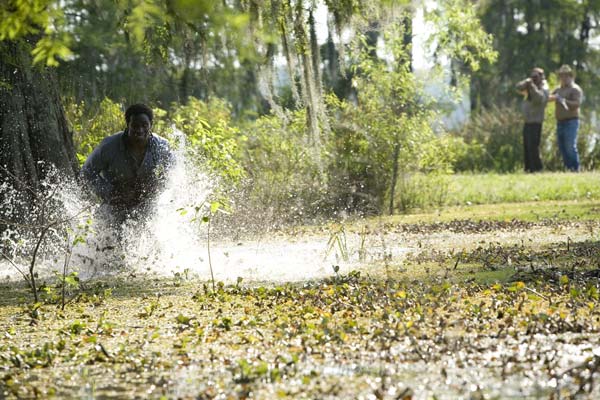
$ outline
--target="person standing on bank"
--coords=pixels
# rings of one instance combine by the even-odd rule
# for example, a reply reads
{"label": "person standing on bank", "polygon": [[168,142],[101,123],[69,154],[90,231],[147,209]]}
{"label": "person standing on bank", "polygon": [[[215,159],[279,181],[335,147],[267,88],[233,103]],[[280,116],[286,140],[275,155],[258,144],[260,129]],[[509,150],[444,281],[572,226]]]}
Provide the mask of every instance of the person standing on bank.
{"label": "person standing on bank", "polygon": [[557,140],[559,149],[562,156],[564,165],[568,170],[578,172],[580,167],[577,146],[577,136],[580,123],[579,119],[580,115],[580,107],[583,100],[583,92],[579,85],[574,82],[574,73],[570,66],[564,64],[558,71],[560,82],[560,87],[554,90],[548,99],[556,103],[555,110],[555,114],[557,122]]}
{"label": "person standing on bank", "polygon": [[163,188],[166,181],[168,171],[174,161],[174,157],[166,140],[152,132],[153,113],[150,107],[143,104],[134,104],[125,111],[126,129],[104,139],[93,151],[87,159],[82,169],[82,175],[89,184],[92,190],[102,201],[103,212],[109,215],[115,222],[120,223],[129,217],[146,217],[154,200]]}
{"label": "person standing on bank", "polygon": [[522,105],[522,109],[525,122],[523,130],[524,158],[524,166],[526,172],[537,172],[542,170],[542,163],[539,149],[541,140],[542,126],[545,114],[545,110],[549,97],[549,91],[543,69],[539,68],[535,68],[530,72],[530,77],[518,83],[516,87],[518,91],[524,94],[525,98]]}

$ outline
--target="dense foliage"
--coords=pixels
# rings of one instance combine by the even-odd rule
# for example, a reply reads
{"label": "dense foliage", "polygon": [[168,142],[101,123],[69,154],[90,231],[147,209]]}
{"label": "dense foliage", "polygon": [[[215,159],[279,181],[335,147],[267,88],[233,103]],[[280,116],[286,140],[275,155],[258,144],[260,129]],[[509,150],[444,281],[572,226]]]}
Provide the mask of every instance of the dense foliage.
{"label": "dense foliage", "polygon": [[[595,33],[595,2],[568,2],[548,9],[546,3],[516,2],[510,7],[501,1],[472,2],[464,0],[442,0],[434,7],[406,2],[348,0],[343,2],[291,0],[225,2],[163,1],[69,1],[59,4],[49,0],[13,0],[3,10],[0,39],[22,41],[31,45],[35,62],[58,66],[63,98],[73,129],[80,163],[102,137],[122,129],[120,113],[124,104],[142,100],[153,104],[159,116],[156,131],[177,142],[173,128],[184,132],[191,157],[249,198],[251,203],[281,213],[316,213],[320,210],[346,210],[378,213],[409,209],[419,204],[418,196],[444,200],[447,174],[456,171],[516,171],[522,166],[521,123],[512,86],[535,63],[551,70],[562,63],[574,63],[588,94],[585,107],[595,104],[593,67],[596,52],[589,44]],[[450,63],[451,85],[461,85],[463,72],[471,78],[471,100],[474,111],[466,125],[447,136],[438,122],[448,107],[430,94],[422,79],[413,70],[413,19],[421,11],[432,32],[426,45],[440,64]],[[586,119],[579,139],[584,168],[594,168],[599,159],[593,126]],[[544,130],[543,158],[547,169],[559,169],[550,108]],[[317,15],[324,9],[328,15],[327,40],[324,44],[317,37]]]}
{"label": "dense foliage", "polygon": [[[377,213],[415,207],[415,197],[428,191],[421,187],[422,176],[441,176],[451,172],[455,155],[448,139],[433,130],[439,107],[437,100],[430,96],[412,71],[412,28],[410,20],[415,10],[397,5],[354,3],[343,6],[328,3],[338,32],[346,25],[352,29],[352,40],[332,39],[320,49],[315,37],[314,4],[308,4],[308,16],[302,2],[273,2],[270,9],[251,3],[230,11],[244,14],[247,19],[240,29],[247,31],[259,49],[271,46],[268,57],[273,57],[278,53],[284,56],[289,79],[276,89],[274,73],[277,69],[272,59],[265,67],[255,60],[246,66],[267,85],[259,92],[271,113],[249,117],[253,108],[240,107],[240,98],[228,95],[217,87],[209,94],[192,91],[197,97],[177,97],[183,101],[164,104],[159,96],[153,103],[162,112],[155,130],[174,140],[173,127],[185,133],[193,157],[246,195],[245,208],[269,210],[276,215],[291,217],[343,210]],[[481,30],[474,12],[464,8],[465,2],[448,1],[436,16],[431,16],[447,56],[459,59],[476,70],[482,61],[493,61],[495,54],[490,46],[490,38]],[[84,103],[75,94],[66,102],[76,135],[80,161],[85,157],[102,136],[101,131],[113,132],[121,128],[115,103],[124,99],[103,90],[108,96],[100,105]],[[88,59],[80,49],[79,58],[65,64],[65,68],[73,68]],[[227,81],[219,81],[219,86],[232,87],[237,83],[228,76]],[[246,65],[243,51],[234,56],[240,66]],[[434,191],[433,197],[443,196],[444,184]],[[459,19],[470,23],[467,31],[457,23]],[[218,28],[233,33],[228,21]],[[175,34],[164,46],[176,46]],[[231,48],[246,49],[241,43],[230,43]],[[139,89],[150,90],[157,81],[149,85],[142,84]],[[97,76],[113,72],[103,70],[102,61]],[[157,41],[140,48],[156,49]],[[276,22],[269,13],[276,11],[280,17]],[[350,89],[341,90],[339,84],[345,81]],[[268,32],[279,33],[278,39],[268,36]],[[169,22],[180,21],[176,16],[170,16]],[[145,25],[140,36],[149,35]],[[144,92],[133,88],[135,94],[144,96]],[[71,92],[72,86],[67,85],[64,90]],[[87,21],[80,28],[90,28]],[[447,14],[450,25],[442,16]],[[83,39],[79,45],[89,45]],[[241,95],[246,99],[251,91]]]}

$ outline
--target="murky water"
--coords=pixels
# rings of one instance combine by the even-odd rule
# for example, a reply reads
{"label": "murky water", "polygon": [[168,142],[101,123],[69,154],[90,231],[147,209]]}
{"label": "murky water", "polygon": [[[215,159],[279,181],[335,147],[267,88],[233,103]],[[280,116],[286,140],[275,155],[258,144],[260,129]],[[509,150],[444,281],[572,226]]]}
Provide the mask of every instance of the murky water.
{"label": "murky water", "polygon": [[[98,205],[86,200],[77,185],[63,182],[56,195],[63,208],[60,213],[69,219],[71,235],[67,240],[58,234],[52,234],[37,268],[39,276],[49,276],[63,268],[65,247],[78,233],[85,239],[73,247],[69,270],[78,272],[83,279],[114,274],[129,273],[170,276],[177,273],[208,280],[214,275],[215,280],[230,283],[240,278],[246,281],[271,282],[303,281],[341,274],[381,261],[398,262],[407,252],[430,248],[446,250],[474,247],[485,241],[498,240],[510,245],[534,237],[539,243],[564,240],[568,234],[572,241],[587,237],[586,230],[563,232],[559,229],[539,227],[524,232],[454,233],[442,232],[411,234],[372,232],[368,235],[353,232],[313,233],[281,235],[257,234],[238,240],[228,239],[226,234],[210,238],[207,224],[199,221],[208,211],[208,202],[215,182],[195,166],[187,162],[181,145],[177,150],[178,160],[166,189],[158,199],[156,208],[147,221],[129,221],[122,228],[122,240],[116,240],[112,229],[106,227],[101,219],[95,218],[87,234],[86,221],[97,212]],[[435,398],[546,398],[562,385],[573,385],[561,373],[593,356],[600,356],[598,337],[578,335],[533,335],[535,336],[498,338],[473,337],[473,348],[464,337],[457,351],[442,350],[434,341],[419,341],[416,347],[433,349],[434,360],[416,360],[413,342],[399,343],[388,350],[391,359],[404,362],[386,362],[388,354],[352,351],[339,357],[312,358],[308,356],[301,361],[299,368],[306,376],[315,370],[324,382],[330,379],[341,383],[343,397],[358,397],[360,393],[372,393],[372,388],[387,380],[386,397],[394,398],[406,388],[412,388],[416,399]],[[205,366],[193,364],[182,368],[174,375],[170,393],[174,397],[192,396],[208,383],[197,377]],[[13,280],[22,279],[13,265],[3,260],[0,264],[0,276]],[[553,357],[555,371],[545,371],[544,358],[532,359],[531,354]],[[31,246],[36,238],[15,235],[15,246]],[[22,269],[27,268],[27,256],[12,260]],[[81,387],[81,397],[92,397],[92,388]],[[272,397],[274,393],[264,392],[262,398]]]}
{"label": "murky water", "polygon": [[[53,196],[61,208],[56,214],[68,219],[69,237],[64,237],[59,234],[50,235],[44,243],[44,251],[40,252],[36,270],[41,277],[51,276],[56,272],[62,272],[67,249],[77,236],[83,239],[72,247],[68,271],[76,271],[82,279],[122,273],[148,273],[153,275],[172,276],[177,272],[203,279],[211,279],[211,266],[215,281],[234,282],[239,278],[249,281],[295,281],[322,278],[336,273],[344,274],[365,262],[401,254],[406,250],[400,243],[387,249],[372,241],[367,243],[357,235],[337,234],[332,244],[327,234],[280,237],[258,234],[234,242],[221,233],[219,240],[209,236],[207,224],[202,222],[202,217],[209,214],[209,199],[215,185],[214,181],[196,165],[186,160],[184,134],[178,131],[179,145],[175,148],[177,163],[171,171],[167,187],[157,200],[155,209],[146,220],[131,219],[119,227],[109,226],[100,213],[98,204],[86,198],[78,184],[61,180]],[[14,242],[15,248],[23,249],[20,256],[12,259],[22,270],[26,270],[36,241],[36,229],[20,235]],[[13,280],[22,278],[12,264],[3,259],[0,262],[0,276]],[[91,226],[85,223],[91,219]]]}
{"label": "murky water", "polygon": [[[540,335],[497,338],[487,338],[475,335],[459,342],[460,350],[450,352],[435,349],[436,356],[429,360],[415,360],[414,344],[423,349],[430,346],[437,347],[431,341],[419,340],[414,343],[407,338],[405,343],[396,344],[388,352],[376,352],[360,351],[314,357],[308,356],[299,362],[297,375],[302,376],[319,376],[318,381],[326,387],[330,381],[340,382],[335,395],[324,398],[372,398],[373,389],[380,388],[380,398],[403,398],[400,394],[410,391],[414,400],[436,399],[549,399],[563,389],[578,384],[564,372],[590,358],[600,355],[598,337],[582,334],[563,334],[559,335]],[[175,375],[169,394],[173,397],[184,398],[203,391],[207,385],[207,380],[200,378],[206,371],[194,364],[180,369]],[[271,392],[280,388],[278,383],[264,386],[264,392],[257,392],[258,397],[270,397]],[[296,385],[301,389],[305,383],[300,379],[291,379],[283,386],[288,390]],[[593,398],[599,393],[596,391],[580,398]],[[213,375],[227,374],[227,370],[215,370]],[[454,339],[448,336],[447,341],[451,343]],[[550,368],[547,362],[548,358],[552,360]],[[467,344],[471,339],[473,346]]]}

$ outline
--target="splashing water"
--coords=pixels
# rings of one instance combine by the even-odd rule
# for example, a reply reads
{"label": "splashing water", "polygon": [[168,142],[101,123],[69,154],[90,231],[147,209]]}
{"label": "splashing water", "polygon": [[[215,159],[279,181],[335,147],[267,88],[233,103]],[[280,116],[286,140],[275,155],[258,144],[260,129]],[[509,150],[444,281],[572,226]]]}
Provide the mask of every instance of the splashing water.
{"label": "splashing water", "polygon": [[211,264],[216,281],[234,282],[238,277],[253,281],[291,281],[322,277],[333,273],[332,264],[341,265],[342,272],[347,271],[352,263],[338,260],[335,254],[327,252],[327,237],[283,239],[265,238],[257,234],[241,242],[221,238],[217,241],[211,237],[210,251],[207,225],[200,225],[201,216],[208,214],[208,199],[216,185],[213,179],[186,158],[184,133],[174,128],[178,143],[176,154],[177,162],[171,173],[168,187],[159,198],[156,210],[146,227],[140,231],[136,226],[126,236],[133,239],[128,250],[128,263],[136,265],[135,270],[146,270],[163,275],[178,273],[194,274],[204,279],[211,279]]}
{"label": "splashing water", "polygon": [[[36,270],[40,276],[50,276],[55,271],[62,271],[65,250],[94,214],[95,216],[88,232],[80,235],[86,239],[78,242],[72,249],[72,255],[69,268],[78,272],[82,279],[100,276],[127,273],[172,276],[176,273],[190,274],[209,280],[211,264],[216,281],[232,282],[239,278],[252,281],[294,281],[318,278],[333,275],[333,264],[340,273],[345,273],[358,264],[358,258],[351,254],[341,258],[336,251],[328,251],[327,236],[275,237],[256,235],[241,242],[221,238],[217,240],[212,237],[209,256],[207,225],[201,222],[203,215],[207,215],[209,206],[207,202],[217,182],[186,157],[185,133],[174,128],[176,162],[171,170],[167,186],[157,200],[151,215],[144,220],[127,220],[121,228],[120,240],[116,240],[115,232],[102,218],[98,218],[98,205],[87,198],[78,184],[58,179],[56,195],[62,208],[60,214],[68,216],[70,236],[66,239],[57,234],[49,238]],[[17,279],[21,277],[8,262],[0,260],[0,273],[10,279]],[[25,240],[21,239],[20,246],[31,246],[35,239],[34,235]],[[26,256],[14,260],[25,269],[29,261]],[[348,244],[354,246],[358,238],[350,238]]]}
{"label": "splashing water", "polygon": [[123,230],[125,257],[125,263],[136,270],[145,270],[160,274],[169,274],[176,271],[193,268],[204,253],[202,235],[204,230],[197,215],[206,209],[206,202],[213,189],[214,182],[186,157],[186,147],[185,134],[178,129],[172,128],[177,142],[174,152],[176,162],[170,172],[166,188],[160,195],[151,216],[146,222],[140,223],[133,221],[126,222]]}

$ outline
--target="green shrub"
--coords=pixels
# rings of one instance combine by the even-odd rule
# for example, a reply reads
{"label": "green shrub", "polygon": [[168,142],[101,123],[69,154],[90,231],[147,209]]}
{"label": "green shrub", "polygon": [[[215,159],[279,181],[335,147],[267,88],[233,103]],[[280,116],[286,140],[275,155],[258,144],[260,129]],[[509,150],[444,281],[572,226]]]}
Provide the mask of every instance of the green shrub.
{"label": "green shrub", "polygon": [[88,109],[83,102],[79,103],[68,100],[64,101],[66,115],[73,132],[73,140],[78,161],[82,165],[92,151],[104,138],[125,128],[124,114],[120,105],[105,97],[97,106]]}
{"label": "green shrub", "polygon": [[523,123],[521,113],[513,107],[505,107],[486,110],[473,114],[468,121],[459,132],[453,133],[458,137],[463,139],[467,147],[461,155],[466,158],[457,158],[455,165],[457,171],[483,171],[512,172],[523,168],[523,152],[522,135]]}
{"label": "green shrub", "polygon": [[[438,192],[425,194],[422,190],[423,176],[435,176],[439,182],[443,182],[443,176],[452,172],[451,166],[455,158],[452,140],[448,140],[445,135],[437,135],[430,129],[433,114],[426,111],[419,111],[408,114],[398,114],[372,103],[369,107],[359,107],[332,97],[328,101],[331,116],[332,138],[329,149],[331,163],[328,167],[331,197],[337,199],[337,205],[354,210],[379,213],[387,210],[389,198],[393,195],[396,201],[395,209],[402,211],[422,205],[421,195],[436,198],[444,198],[444,184],[433,189]],[[398,150],[397,181],[394,193],[391,193],[396,145]]]}
{"label": "green shrub", "polygon": [[326,196],[326,178],[323,173],[323,163],[321,151],[309,144],[306,129],[306,115],[304,110],[287,113],[284,118],[275,115],[265,116],[245,124],[242,129],[246,132],[247,139],[243,144],[242,162],[248,177],[247,197],[248,207],[262,209],[275,216],[294,217],[304,213],[311,214],[317,211],[322,205]]}
{"label": "green shrub", "polygon": [[[185,134],[188,158],[202,164],[208,168],[209,172],[223,179],[227,184],[234,184],[240,181],[245,175],[240,160],[239,144],[245,142],[245,136],[240,134],[240,130],[231,123],[231,111],[227,103],[219,99],[213,99],[207,102],[191,97],[187,103],[182,105],[173,104],[166,117],[174,126]],[[169,139],[174,140],[173,129],[166,129]]]}
{"label": "green shrub", "polygon": [[487,157],[491,157],[486,152],[485,146],[481,143],[474,141],[467,143],[463,137],[453,134],[445,134],[444,139],[446,142],[447,150],[454,158],[451,165],[453,171],[477,171],[481,170],[481,161]]}

